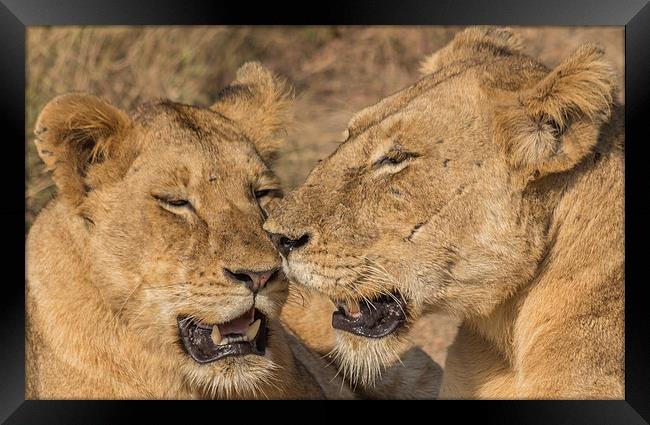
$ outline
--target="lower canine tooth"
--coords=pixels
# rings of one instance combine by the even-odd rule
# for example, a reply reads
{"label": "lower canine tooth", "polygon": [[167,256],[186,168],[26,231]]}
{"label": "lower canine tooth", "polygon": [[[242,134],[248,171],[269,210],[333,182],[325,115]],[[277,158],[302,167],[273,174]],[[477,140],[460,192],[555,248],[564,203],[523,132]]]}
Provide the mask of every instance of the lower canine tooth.
{"label": "lower canine tooth", "polygon": [[217,325],[214,325],[213,328],[211,335],[211,338],[214,345],[219,345],[222,339],[219,329]]}
{"label": "lower canine tooth", "polygon": [[252,341],[256,336],[260,328],[261,323],[261,319],[257,319],[250,325],[249,326],[246,333],[246,336],[249,341]]}

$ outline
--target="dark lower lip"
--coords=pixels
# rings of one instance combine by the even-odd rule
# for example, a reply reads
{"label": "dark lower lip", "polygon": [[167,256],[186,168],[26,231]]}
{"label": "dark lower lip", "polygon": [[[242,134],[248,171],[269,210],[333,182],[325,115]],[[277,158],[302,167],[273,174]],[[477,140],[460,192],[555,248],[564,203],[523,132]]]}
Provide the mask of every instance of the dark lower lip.
{"label": "dark lower lip", "polygon": [[241,341],[223,345],[214,345],[211,338],[212,327],[207,327],[192,319],[180,317],[177,320],[179,331],[181,341],[186,353],[196,362],[200,364],[210,363],[228,357],[241,356],[250,354],[264,356],[268,338],[268,330],[266,317],[259,311],[255,309],[255,319],[261,319],[260,329],[257,335],[253,341]]}
{"label": "dark lower lip", "polygon": [[333,313],[332,320],[332,326],[336,329],[344,331],[360,336],[377,339],[385,337],[394,333],[400,329],[406,323],[407,319],[405,312],[405,303],[396,301],[390,297],[386,297],[371,302],[372,306],[365,302],[360,304],[360,309],[361,315],[355,318],[347,315],[341,308]]}

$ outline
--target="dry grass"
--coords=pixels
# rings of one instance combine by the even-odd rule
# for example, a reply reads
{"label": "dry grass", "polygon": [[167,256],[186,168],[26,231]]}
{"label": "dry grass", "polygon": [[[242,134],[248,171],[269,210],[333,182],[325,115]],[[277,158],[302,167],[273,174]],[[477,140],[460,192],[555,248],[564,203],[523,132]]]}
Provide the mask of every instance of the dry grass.
{"label": "dry grass", "polygon": [[[40,110],[53,96],[72,91],[86,91],[105,98],[123,109],[131,109],[141,102],[156,98],[167,98],[180,102],[208,106],[217,92],[232,79],[238,66],[249,60],[257,60],[286,77],[298,94],[295,111],[296,123],[276,169],[287,190],[301,183],[317,160],[331,152],[339,142],[346,123],[355,111],[415,81],[420,60],[448,42],[459,27],[390,27],[30,27],[27,34],[26,153],[26,233],[39,211],[54,194],[54,187],[35,151],[32,141],[33,124]],[[621,76],[621,90],[624,65],[624,33],[622,27],[519,28],[527,43],[528,51],[552,67],[583,42],[598,42],[606,48],[607,56]],[[413,340],[440,363],[444,365],[445,349],[455,334],[456,321],[439,316],[432,316],[421,321],[413,332]]]}

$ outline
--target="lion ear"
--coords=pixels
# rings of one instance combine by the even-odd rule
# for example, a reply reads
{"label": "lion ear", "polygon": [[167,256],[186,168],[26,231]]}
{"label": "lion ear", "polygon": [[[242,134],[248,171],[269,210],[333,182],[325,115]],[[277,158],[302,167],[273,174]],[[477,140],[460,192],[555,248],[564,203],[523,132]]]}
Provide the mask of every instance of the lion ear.
{"label": "lion ear", "polygon": [[426,75],[436,72],[445,64],[474,57],[481,52],[502,55],[509,55],[521,53],[523,44],[521,37],[511,29],[507,27],[483,27],[479,26],[469,28],[457,33],[449,44],[434,53],[422,61],[420,65],[420,71],[422,75]]}
{"label": "lion ear", "polygon": [[53,179],[59,189],[59,193],[76,205],[81,203],[87,190],[87,176],[91,167],[104,161],[115,154],[130,125],[130,119],[125,113],[94,96],[83,94],[67,94],[56,97],[45,106],[37,119],[35,130],[35,143],[40,157],[52,173]]}
{"label": "lion ear", "polygon": [[510,105],[496,108],[494,121],[496,142],[505,154],[507,159],[514,168],[542,175],[569,170],[579,163],[596,145],[601,124],[609,119],[617,78],[608,63],[603,60],[604,51],[600,48],[592,45],[583,45],[534,86],[516,93]]}
{"label": "lion ear", "polygon": [[289,112],[292,105],[291,92],[287,89],[284,81],[257,62],[247,62],[238,69],[235,81],[221,92],[211,109],[236,122],[255,145],[261,156],[266,160],[272,160],[276,155],[281,145],[291,120]]}

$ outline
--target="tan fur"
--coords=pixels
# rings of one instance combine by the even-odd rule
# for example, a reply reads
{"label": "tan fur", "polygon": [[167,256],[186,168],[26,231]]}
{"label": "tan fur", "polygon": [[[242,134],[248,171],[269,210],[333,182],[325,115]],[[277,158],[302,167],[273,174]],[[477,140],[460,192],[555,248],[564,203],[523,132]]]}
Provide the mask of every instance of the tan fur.
{"label": "tan fur", "polygon": [[[27,347],[27,399],[218,398],[350,398],[354,396],[325,362],[305,347],[280,324],[279,317],[288,292],[286,280],[281,274],[255,296],[242,284],[227,279],[222,268],[265,271],[281,265],[279,257],[261,222],[279,192],[278,180],[266,164],[277,146],[277,137],[284,124],[288,102],[280,82],[258,64],[243,65],[234,84],[224,90],[211,110],[162,101],[145,104],[131,116],[90,95],[74,94],[57,97],[43,109],[36,126],[38,152],[52,171],[60,194],[40,214],[29,233],[27,245]],[[176,320],[179,315],[191,315],[206,323],[222,323],[247,311],[253,304],[269,318],[271,329],[266,354],[231,357],[200,365],[185,353],[180,342]],[[189,199],[192,207],[173,207],[160,198]],[[267,189],[276,191],[256,199],[253,192]]]}
{"label": "tan fur", "polygon": [[[425,76],[413,85],[359,112],[348,124],[348,140],[311,172],[304,185],[287,195],[265,223],[265,230],[296,239],[307,233],[310,241],[282,260],[289,278],[338,300],[372,298],[389,293],[404,296],[409,323],[403,331],[374,341],[337,330],[335,351],[346,374],[370,383],[384,364],[393,363],[406,343],[406,331],[417,318],[431,311],[444,311],[463,320],[457,337],[448,353],[441,398],[623,398],[624,378],[623,334],[624,284],[623,188],[624,154],[622,106],[613,103],[616,80],[597,47],[583,46],[552,71],[524,53],[519,39],[510,29],[472,28],[458,34],[452,42],[423,63]],[[394,165],[381,158],[397,158]]]}
{"label": "tan fur", "polygon": [[[355,394],[364,399],[434,399],[438,396],[442,380],[442,368],[422,350],[411,343],[407,342],[394,362],[383,367],[378,378],[372,385],[365,385],[352,377],[343,374],[345,382],[352,386]],[[339,366],[341,361],[346,362],[336,355],[336,335],[331,325],[332,315],[336,308],[329,298],[317,292],[307,290],[292,284],[290,294],[282,313],[283,322],[300,340],[304,344],[331,364]]]}

